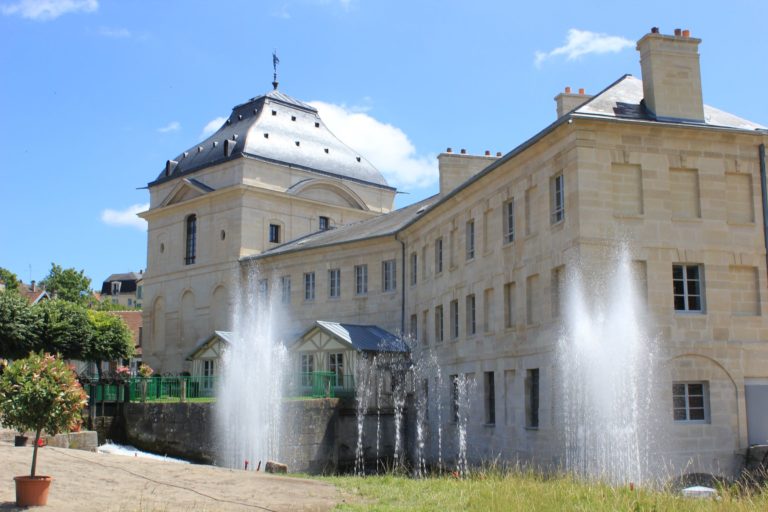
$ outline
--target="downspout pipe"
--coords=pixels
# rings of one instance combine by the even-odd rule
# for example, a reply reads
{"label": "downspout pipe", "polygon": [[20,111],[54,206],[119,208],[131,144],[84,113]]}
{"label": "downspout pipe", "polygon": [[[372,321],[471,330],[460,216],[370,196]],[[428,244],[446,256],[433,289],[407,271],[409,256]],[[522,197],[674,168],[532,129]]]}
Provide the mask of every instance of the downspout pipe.
{"label": "downspout pipe", "polygon": [[761,143],[758,148],[761,186],[762,203],[763,225],[764,243],[766,251],[766,269],[768,272],[768,185],[766,175],[766,161],[765,144]]}

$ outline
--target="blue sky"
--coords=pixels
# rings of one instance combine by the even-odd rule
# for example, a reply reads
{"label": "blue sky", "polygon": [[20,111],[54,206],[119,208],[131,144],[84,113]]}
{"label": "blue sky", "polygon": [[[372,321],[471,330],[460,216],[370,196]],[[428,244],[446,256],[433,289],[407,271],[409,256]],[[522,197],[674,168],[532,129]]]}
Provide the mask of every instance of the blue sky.
{"label": "blue sky", "polygon": [[149,201],[144,186],[160,172],[166,161],[201,140],[209,123],[228,115],[234,105],[271,89],[273,48],[278,51],[280,90],[303,101],[315,101],[328,125],[343,140],[369,158],[403,194],[398,199],[399,207],[436,192],[436,155],[448,147],[473,153],[508,151],[555,119],[554,96],[567,85],[595,93],[626,73],[641,76],[634,42],[656,25],[666,34],[683,27],[704,40],[700,48],[704,102],[764,125],[768,124],[768,68],[764,64],[764,24],[768,16],[768,2],[572,2],[301,0],[221,1],[0,0],[0,264],[26,280],[44,278],[52,262],[85,270],[96,286],[111,273],[143,269],[146,261],[146,230],[131,213]]}

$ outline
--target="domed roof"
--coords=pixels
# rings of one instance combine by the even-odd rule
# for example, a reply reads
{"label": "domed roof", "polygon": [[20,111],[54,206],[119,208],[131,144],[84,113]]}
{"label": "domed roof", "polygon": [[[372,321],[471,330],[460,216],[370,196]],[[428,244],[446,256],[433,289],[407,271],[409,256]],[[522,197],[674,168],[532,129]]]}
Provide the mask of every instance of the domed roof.
{"label": "domed roof", "polygon": [[234,107],[230,116],[218,130],[208,138],[167,162],[166,168],[150,186],[217,164],[240,157],[248,157],[332,176],[350,179],[392,189],[378,170],[368,161],[341,141],[326,127],[315,108],[275,89]]}

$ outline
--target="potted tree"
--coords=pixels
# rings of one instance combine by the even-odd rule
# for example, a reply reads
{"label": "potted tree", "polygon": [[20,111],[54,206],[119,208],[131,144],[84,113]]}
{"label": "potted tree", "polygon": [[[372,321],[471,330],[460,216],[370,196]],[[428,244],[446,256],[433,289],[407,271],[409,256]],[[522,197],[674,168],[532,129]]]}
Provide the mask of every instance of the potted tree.
{"label": "potted tree", "polygon": [[23,431],[34,431],[35,435],[30,476],[15,476],[17,506],[46,505],[48,492],[52,478],[48,476],[37,476],[36,470],[39,441],[43,430],[50,436],[77,427],[81,421],[80,413],[87,402],[87,396],[78,382],[74,371],[59,358],[41,352],[40,354],[31,353],[27,358],[18,360],[6,367],[0,378],[0,416],[4,425]]}

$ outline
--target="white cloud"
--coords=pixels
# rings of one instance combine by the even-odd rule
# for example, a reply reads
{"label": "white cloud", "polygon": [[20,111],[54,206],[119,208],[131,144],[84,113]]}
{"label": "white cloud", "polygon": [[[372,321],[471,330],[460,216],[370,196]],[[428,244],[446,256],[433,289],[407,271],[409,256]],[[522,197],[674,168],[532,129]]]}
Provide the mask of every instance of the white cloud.
{"label": "white cloud", "polygon": [[178,121],[172,121],[167,125],[163,127],[157,129],[158,132],[163,133],[167,133],[177,131],[182,127]]}
{"label": "white cloud", "polygon": [[391,185],[405,189],[423,188],[434,184],[438,178],[437,161],[434,155],[419,155],[406,134],[400,129],[392,125],[380,122],[367,113],[353,110],[343,105],[337,105],[316,101],[309,104],[317,108],[321,117],[332,132],[341,140],[370,161],[385,177]]}
{"label": "white cloud", "polygon": [[98,0],[21,0],[16,3],[1,5],[0,10],[4,15],[13,15],[17,14],[24,18],[40,21],[52,20],[64,14],[72,12],[95,12],[98,8]]}
{"label": "white cloud", "polygon": [[217,117],[206,124],[202,132],[201,137],[207,137],[211,135],[217,131],[223,124],[227,118],[223,117]]}
{"label": "white cloud", "polygon": [[567,60],[574,60],[585,55],[592,54],[617,53],[626,48],[634,47],[635,43],[628,39],[622,37],[580,30],[571,28],[568,32],[565,44],[548,52],[536,51],[534,62],[536,67],[540,67],[545,60],[556,56],[565,55]]}
{"label": "white cloud", "polygon": [[130,38],[133,34],[127,29],[123,28],[103,27],[99,27],[99,34],[105,37],[120,39]]}
{"label": "white cloud", "polygon": [[137,216],[137,213],[145,211],[149,209],[149,203],[137,204],[130,206],[123,210],[106,209],[101,212],[101,220],[107,225],[120,227],[125,226],[133,227],[142,230],[146,230],[147,224],[145,220]]}

